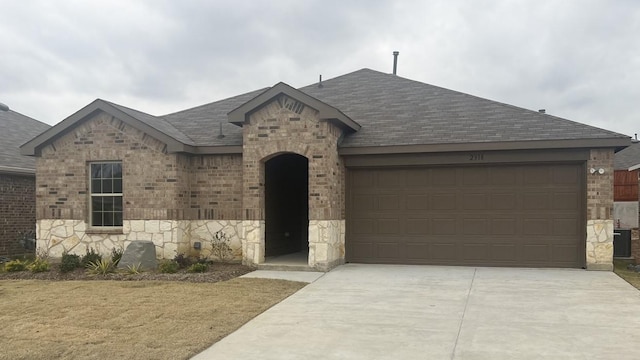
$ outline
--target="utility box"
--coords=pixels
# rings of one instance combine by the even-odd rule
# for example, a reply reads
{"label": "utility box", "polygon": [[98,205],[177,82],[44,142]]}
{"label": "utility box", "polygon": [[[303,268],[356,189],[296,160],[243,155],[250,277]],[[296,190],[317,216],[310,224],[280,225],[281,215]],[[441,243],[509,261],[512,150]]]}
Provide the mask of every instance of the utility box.
{"label": "utility box", "polygon": [[631,257],[631,230],[627,230],[616,229],[614,232],[614,239],[613,243],[614,247],[614,257],[623,258],[627,258]]}

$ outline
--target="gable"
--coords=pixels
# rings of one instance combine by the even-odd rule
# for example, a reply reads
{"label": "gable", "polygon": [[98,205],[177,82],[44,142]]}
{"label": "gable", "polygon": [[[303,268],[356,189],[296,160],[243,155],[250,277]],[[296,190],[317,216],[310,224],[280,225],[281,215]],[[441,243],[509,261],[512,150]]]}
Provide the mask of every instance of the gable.
{"label": "gable", "polygon": [[306,106],[313,109],[317,112],[318,119],[332,122],[346,131],[353,132],[360,130],[360,125],[344,114],[338,109],[330,106],[310,96],[283,83],[279,83],[237,108],[228,113],[229,122],[239,126],[247,123],[251,114],[259,110],[266,105],[274,101],[278,102],[280,106],[294,112],[302,112]]}
{"label": "gable", "polygon": [[[166,134],[170,128],[165,124],[162,124],[163,121],[150,115],[142,113],[107,102],[103,100],[98,99],[36,137],[21,146],[20,151],[21,155],[39,156],[43,148],[72,131],[77,127],[101,113],[107,114],[140,131],[152,137],[165,144],[167,152],[184,152],[193,151],[192,147],[184,142],[187,137],[178,140],[173,136]],[[157,128],[165,128],[164,132]]]}

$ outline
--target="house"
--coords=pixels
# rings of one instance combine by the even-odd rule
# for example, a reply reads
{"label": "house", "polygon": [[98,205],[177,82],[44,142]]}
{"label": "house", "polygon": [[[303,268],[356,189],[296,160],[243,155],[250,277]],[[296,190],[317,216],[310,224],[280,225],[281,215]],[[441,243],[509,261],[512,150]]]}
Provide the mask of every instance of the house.
{"label": "house", "polygon": [[630,146],[615,154],[614,163],[614,223],[616,236],[614,239],[614,256],[626,257],[630,257],[634,258],[635,262],[640,264],[640,235],[638,230],[640,223],[640,196],[639,192],[640,184],[640,143],[636,138]]}
{"label": "house", "polygon": [[38,244],[59,257],[64,251],[82,253],[90,246],[104,252],[134,240],[153,240],[159,257],[205,250],[215,233],[228,237],[237,257],[247,264],[262,264],[272,256],[303,251],[311,268],[326,270],[344,262],[412,264],[475,265],[612,269],[613,239],[613,154],[631,144],[630,137],[579,123],[372,70],[364,69],[297,89],[284,83],[164,116],[156,116],[98,99],[22,146],[22,154],[36,157]]}
{"label": "house", "polygon": [[35,235],[36,222],[35,213],[35,158],[20,156],[19,146],[51,127],[50,126],[11,110],[1,107],[0,112],[0,256],[6,257],[22,255],[30,251],[24,248],[30,244],[21,244],[19,240],[33,239]]}

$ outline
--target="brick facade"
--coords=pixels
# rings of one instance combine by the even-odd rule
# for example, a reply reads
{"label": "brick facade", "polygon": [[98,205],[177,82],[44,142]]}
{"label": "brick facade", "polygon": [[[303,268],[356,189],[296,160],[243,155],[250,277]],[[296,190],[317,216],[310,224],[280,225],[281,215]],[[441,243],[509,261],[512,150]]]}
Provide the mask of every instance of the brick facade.
{"label": "brick facade", "polygon": [[[586,256],[587,269],[594,270],[613,270],[613,264],[613,197],[613,182],[614,170],[613,165],[614,153],[613,149],[592,149],[586,165],[587,177],[587,212],[586,217],[587,223]],[[601,175],[600,169],[604,170]]]}
{"label": "brick facade", "polygon": [[18,238],[21,233],[30,233],[35,234],[36,227],[35,210],[35,177],[31,175],[0,174],[0,256],[9,256],[22,255],[33,252],[27,250],[19,243]]}
{"label": "brick facade", "polygon": [[36,182],[37,219],[71,219],[88,221],[88,171],[90,162],[103,161],[123,161],[124,219],[180,220],[185,218],[189,202],[189,183],[186,178],[190,164],[189,159],[182,155],[165,153],[164,144],[110,116],[102,113],[87,121],[44,148],[36,163],[38,174]]}
{"label": "brick facade", "polygon": [[[247,112],[243,126],[242,154],[201,155],[182,153],[169,153],[165,144],[120,120],[100,111],[43,147],[37,161],[36,195],[38,228],[38,245],[52,250],[56,256],[65,251],[78,253],[95,246],[106,252],[117,246],[124,247],[132,240],[152,240],[156,245],[159,256],[167,258],[179,252],[194,252],[194,241],[205,245],[216,231],[224,231],[233,241],[234,253],[247,264],[262,264],[265,260],[265,162],[283,154],[295,154],[305,157],[308,163],[308,265],[323,271],[345,261],[345,165],[338,153],[338,145],[344,134],[342,129],[335,123],[319,119],[318,111],[280,93],[276,98]],[[586,164],[586,203],[586,268],[607,270],[612,268],[613,240],[613,149],[593,149]],[[122,161],[123,175],[124,222],[122,228],[111,231],[98,231],[89,227],[89,164],[95,161]],[[605,171],[591,173],[590,168]]]}
{"label": "brick facade", "polygon": [[[293,153],[304,156],[308,161],[308,190],[309,222],[309,266],[327,268],[344,261],[344,221],[345,207],[344,164],[337,151],[338,145],[342,132],[337,126],[325,121],[320,121],[316,110],[307,106],[294,107],[295,111],[283,105],[295,102],[282,93],[278,98],[264,105],[258,110],[250,114],[248,123],[243,126],[243,165],[244,173],[243,220],[257,222],[256,226],[263,226],[265,215],[265,162],[274,157],[286,153]],[[252,239],[250,243],[252,257],[245,260],[252,263],[261,263],[264,259],[264,230],[263,235]],[[326,239],[336,239],[328,244]],[[319,239],[312,242],[314,236]]]}

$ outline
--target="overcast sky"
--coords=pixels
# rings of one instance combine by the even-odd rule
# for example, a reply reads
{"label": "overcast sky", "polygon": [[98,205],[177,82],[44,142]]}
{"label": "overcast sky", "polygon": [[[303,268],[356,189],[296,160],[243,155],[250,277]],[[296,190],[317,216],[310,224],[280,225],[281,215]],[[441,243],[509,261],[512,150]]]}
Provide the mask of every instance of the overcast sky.
{"label": "overcast sky", "polygon": [[363,68],[392,72],[393,50],[400,51],[397,75],[533,110],[545,108],[547,113],[633,136],[640,131],[640,0],[552,0],[385,1],[377,0],[347,1],[277,1],[188,1],[134,1],[0,0],[0,101],[19,112],[53,125],[99,97],[158,116],[283,82],[298,88],[316,82],[320,73],[327,79]]}

